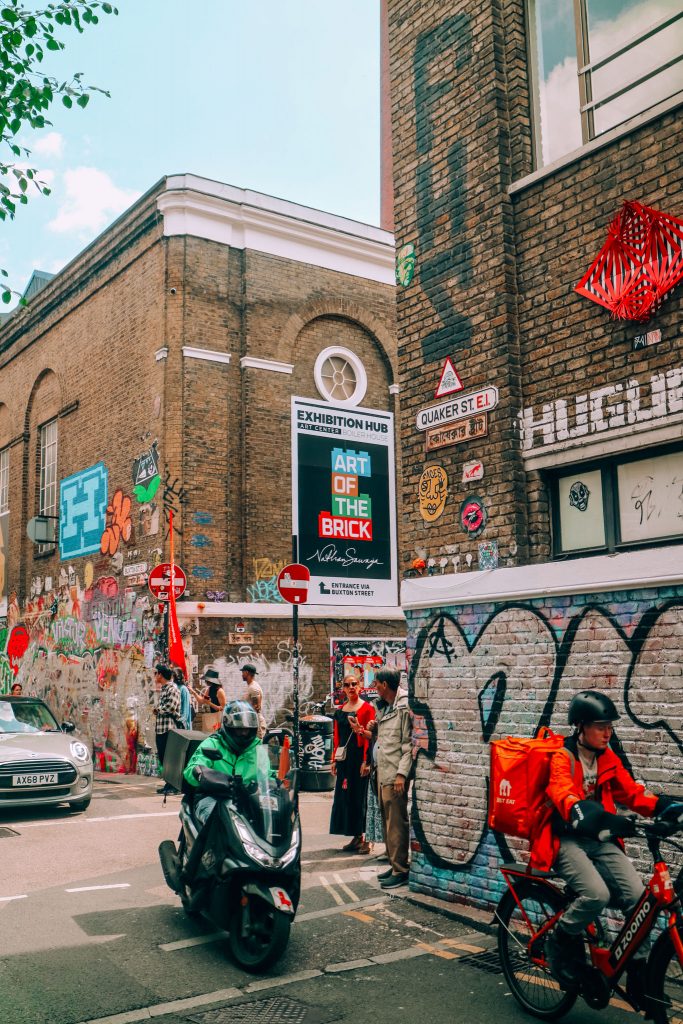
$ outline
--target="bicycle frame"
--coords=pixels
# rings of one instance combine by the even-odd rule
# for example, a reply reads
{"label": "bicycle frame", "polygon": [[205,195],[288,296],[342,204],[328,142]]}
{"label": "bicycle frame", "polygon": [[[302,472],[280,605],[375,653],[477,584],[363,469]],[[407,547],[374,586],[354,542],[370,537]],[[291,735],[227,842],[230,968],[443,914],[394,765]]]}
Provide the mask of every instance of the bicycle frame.
{"label": "bicycle frame", "polygon": [[[668,867],[661,857],[660,846],[661,837],[643,830],[654,861],[654,870],[641,899],[631,913],[611,946],[606,948],[598,945],[598,933],[594,923],[588,926],[587,931],[592,965],[614,986],[630,960],[651,932],[660,913],[668,911],[667,932],[683,969],[683,944],[680,933],[683,922],[679,892],[683,892],[683,868],[674,884],[671,879]],[[533,954],[533,945],[554,927],[564,914],[572,897],[554,884],[548,875],[529,871],[521,865],[505,864],[500,867],[506,883],[529,930],[528,952],[531,960],[542,968],[546,966],[545,958]],[[542,927],[536,932],[515,890],[515,883],[522,880],[532,882],[548,889],[565,901],[566,905],[545,921]]]}

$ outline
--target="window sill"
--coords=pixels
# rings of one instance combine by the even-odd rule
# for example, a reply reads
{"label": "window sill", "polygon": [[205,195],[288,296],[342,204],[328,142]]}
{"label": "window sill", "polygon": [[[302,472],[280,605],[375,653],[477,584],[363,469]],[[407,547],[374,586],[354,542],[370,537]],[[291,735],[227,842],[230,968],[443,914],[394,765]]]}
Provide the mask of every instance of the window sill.
{"label": "window sill", "polygon": [[514,196],[563,169],[608,146],[622,138],[638,130],[645,125],[682,105],[683,101],[680,96],[675,96],[632,118],[621,125],[606,132],[585,145],[566,154],[557,160],[510,184],[507,188],[508,195]]}

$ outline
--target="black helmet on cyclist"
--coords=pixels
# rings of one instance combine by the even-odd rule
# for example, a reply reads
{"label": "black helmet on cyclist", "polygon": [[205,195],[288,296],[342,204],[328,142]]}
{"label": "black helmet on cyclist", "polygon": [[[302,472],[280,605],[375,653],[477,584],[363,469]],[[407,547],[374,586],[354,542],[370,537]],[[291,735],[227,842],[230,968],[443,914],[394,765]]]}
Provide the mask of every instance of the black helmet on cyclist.
{"label": "black helmet on cyclist", "polygon": [[232,751],[236,753],[241,753],[249,746],[257,735],[259,722],[257,712],[247,701],[234,700],[227,703],[223,710],[220,729],[221,734]]}
{"label": "black helmet on cyclist", "polygon": [[599,722],[613,722],[619,719],[619,714],[613,701],[606,695],[594,690],[584,690],[576,694],[571,700],[568,711],[568,721],[570,725],[579,726]]}

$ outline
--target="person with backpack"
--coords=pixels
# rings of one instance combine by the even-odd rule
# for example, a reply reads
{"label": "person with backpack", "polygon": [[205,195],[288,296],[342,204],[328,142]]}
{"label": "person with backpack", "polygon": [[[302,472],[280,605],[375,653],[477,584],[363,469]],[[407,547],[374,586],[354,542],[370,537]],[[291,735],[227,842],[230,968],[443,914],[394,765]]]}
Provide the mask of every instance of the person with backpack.
{"label": "person with backpack", "polygon": [[180,707],[179,728],[187,730],[191,729],[193,716],[197,711],[198,707],[198,703],[195,697],[188,687],[182,669],[176,667],[172,669],[174,681],[178,689],[180,696]]}
{"label": "person with backpack", "polygon": [[[654,794],[635,781],[610,743],[618,713],[612,699],[598,691],[586,690],[576,694],[569,704],[568,719],[575,732],[550,756],[549,781],[545,792],[552,805],[552,812],[538,832],[531,837],[530,867],[556,871],[576,895],[546,942],[546,953],[551,971],[563,989],[575,986],[581,966],[585,961],[582,933],[609,903],[628,914],[644,894],[644,883],[624,850],[623,838],[635,834],[633,819],[615,813],[617,803],[646,817],[680,818],[683,808],[679,798]],[[641,947],[640,956],[627,966],[627,991],[641,1006],[645,997],[645,958]]]}

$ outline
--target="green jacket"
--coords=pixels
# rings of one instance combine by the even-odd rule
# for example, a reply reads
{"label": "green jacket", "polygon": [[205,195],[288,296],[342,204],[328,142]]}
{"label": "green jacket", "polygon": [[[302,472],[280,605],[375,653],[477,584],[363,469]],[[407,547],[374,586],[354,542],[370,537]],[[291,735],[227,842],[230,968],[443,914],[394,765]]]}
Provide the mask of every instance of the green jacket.
{"label": "green jacket", "polygon": [[380,712],[377,717],[377,732],[376,751],[377,779],[380,786],[393,784],[397,774],[409,777],[412,766],[412,719],[408,704],[407,693],[399,687],[394,703]]}
{"label": "green jacket", "polygon": [[[260,777],[265,780],[272,774],[268,752],[257,737],[243,752],[237,754],[232,751],[219,733],[215,733],[206,738],[194,752],[184,772],[184,778],[191,785],[196,787],[198,783],[194,775],[193,768],[198,765],[205,766],[229,775],[240,775],[245,784],[255,781]],[[221,760],[210,760],[203,752],[209,749],[218,750],[221,754]]]}

